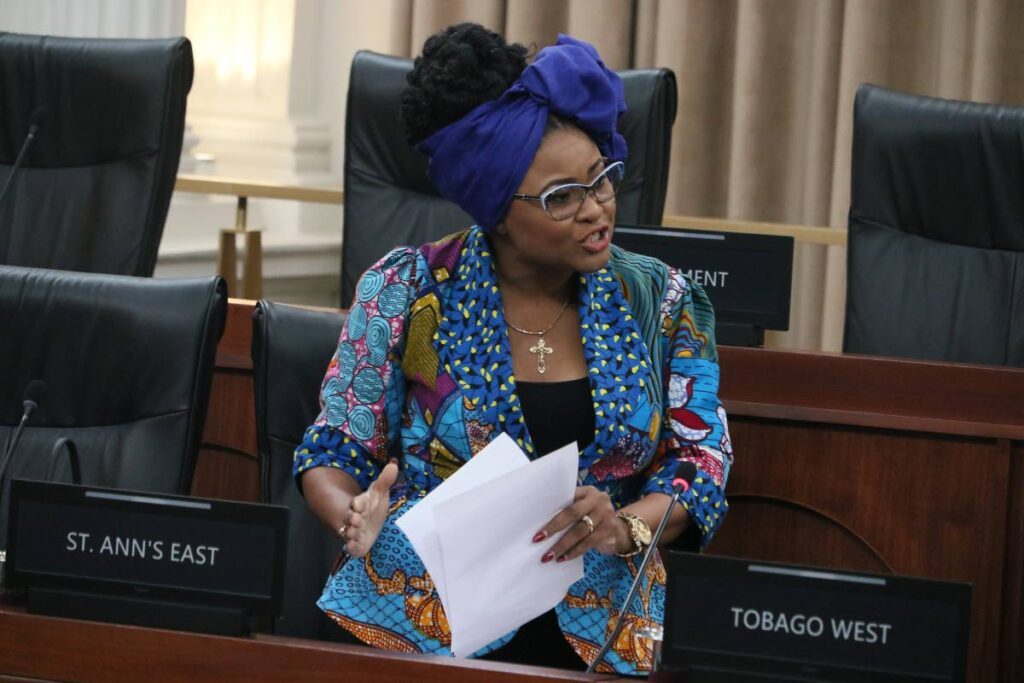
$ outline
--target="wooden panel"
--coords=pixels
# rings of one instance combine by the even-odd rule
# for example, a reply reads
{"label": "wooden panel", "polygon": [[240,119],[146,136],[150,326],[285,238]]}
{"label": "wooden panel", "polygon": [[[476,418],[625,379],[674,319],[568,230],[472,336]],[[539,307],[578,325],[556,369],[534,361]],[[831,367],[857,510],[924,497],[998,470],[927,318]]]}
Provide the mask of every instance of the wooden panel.
{"label": "wooden panel", "polygon": [[214,376],[209,407],[192,487],[194,496],[257,502],[259,473],[251,370],[236,370],[237,359],[229,355],[230,364],[225,367],[218,363]]}
{"label": "wooden panel", "polygon": [[257,441],[255,426],[255,406],[253,398],[253,381],[251,371],[217,368],[211,391],[211,398],[203,438],[204,443],[229,447],[256,457]]}
{"label": "wooden panel", "polygon": [[972,582],[973,592],[970,656],[971,680],[996,681],[1004,572],[1004,539],[1006,531],[1007,487],[1010,471],[1010,443],[1002,440],[845,428],[825,425],[733,416],[730,422],[734,446],[740,460],[729,481],[730,514],[711,547],[711,553],[858,570],[878,571]]}
{"label": "wooden panel", "polygon": [[255,306],[255,302],[247,300],[231,298],[229,302],[229,306],[225,329],[219,344],[216,364],[218,369],[236,369],[251,370],[252,366],[251,355],[251,346],[253,319],[253,313]]}
{"label": "wooden panel", "polygon": [[247,502],[259,502],[259,467],[257,459],[251,454],[234,452],[218,447],[203,446],[199,452],[199,460],[193,482],[192,495],[203,498],[215,498]]}
{"label": "wooden panel", "polygon": [[1006,584],[1003,593],[1004,600],[1001,644],[1003,656],[1003,680],[1009,683],[1019,683],[1024,680],[1024,443],[1014,443],[1011,459],[1011,472],[1007,482],[1011,494],[1009,507],[1005,567]]}
{"label": "wooden panel", "polygon": [[[708,554],[807,565],[813,565],[884,574],[892,572],[892,568],[870,543],[844,524],[835,520],[803,503],[796,503],[778,496],[765,496],[754,494],[736,494],[729,492],[730,507],[727,520],[710,547]],[[757,529],[756,535],[748,532],[752,529]]]}
{"label": "wooden panel", "polygon": [[722,376],[720,395],[731,413],[774,418],[952,434],[1024,439],[1024,369],[836,354],[791,352],[752,348],[722,347],[719,351]]}
{"label": "wooden panel", "polygon": [[611,675],[593,675],[543,668],[448,658],[388,653],[370,648],[269,636],[234,638],[44,617],[0,606],[0,675],[29,677],[36,680],[89,682],[143,680],[151,682],[214,682],[243,680],[249,683],[290,681],[371,680],[377,683],[407,683],[411,681],[441,683],[556,681],[600,681],[619,680]]}

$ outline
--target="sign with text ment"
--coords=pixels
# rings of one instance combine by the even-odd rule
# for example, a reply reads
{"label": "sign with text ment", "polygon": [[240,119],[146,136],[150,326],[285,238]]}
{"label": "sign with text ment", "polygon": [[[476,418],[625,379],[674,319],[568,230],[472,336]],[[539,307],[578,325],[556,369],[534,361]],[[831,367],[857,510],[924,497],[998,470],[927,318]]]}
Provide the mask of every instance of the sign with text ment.
{"label": "sign with text ment", "polygon": [[794,242],[793,237],[689,230],[658,226],[616,225],[613,242],[626,250],[654,257],[679,270],[704,289],[714,307],[718,322],[784,331],[789,328]]}

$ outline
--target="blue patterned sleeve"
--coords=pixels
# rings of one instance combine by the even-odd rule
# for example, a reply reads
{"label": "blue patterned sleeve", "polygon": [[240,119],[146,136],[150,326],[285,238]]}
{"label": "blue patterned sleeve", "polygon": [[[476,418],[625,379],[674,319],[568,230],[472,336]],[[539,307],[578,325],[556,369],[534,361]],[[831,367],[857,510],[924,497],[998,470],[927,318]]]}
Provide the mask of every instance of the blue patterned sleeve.
{"label": "blue patterned sleeve", "polygon": [[674,269],[669,269],[669,281],[666,295],[662,303],[662,330],[666,347],[664,372],[666,388],[658,457],[649,471],[643,493],[671,493],[673,475],[680,462],[689,461],[696,465],[697,472],[692,487],[679,499],[701,536],[701,547],[706,546],[722,521],[728,507],[724,492],[733,456],[726,415],[718,396],[719,370],[714,334],[714,311],[703,289]]}
{"label": "blue patterned sleeve", "polygon": [[293,475],[299,482],[304,471],[321,466],[338,468],[353,477],[365,491],[388,459],[389,444],[399,439],[404,398],[404,380],[400,367],[405,323],[414,287],[417,252],[409,247],[393,250],[359,279],[355,297],[321,387],[320,398],[321,412],[294,452]]}

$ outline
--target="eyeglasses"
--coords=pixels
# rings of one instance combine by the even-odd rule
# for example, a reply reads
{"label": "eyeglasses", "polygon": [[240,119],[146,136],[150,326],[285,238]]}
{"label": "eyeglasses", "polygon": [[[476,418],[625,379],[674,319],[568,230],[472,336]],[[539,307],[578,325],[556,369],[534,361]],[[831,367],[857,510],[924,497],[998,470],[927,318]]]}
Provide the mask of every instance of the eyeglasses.
{"label": "eyeglasses", "polygon": [[603,204],[613,199],[624,176],[625,167],[623,162],[617,161],[608,166],[588,185],[574,183],[557,186],[547,190],[538,196],[519,194],[514,194],[512,198],[538,202],[543,210],[555,221],[568,220],[577,214],[588,194],[592,194],[598,203]]}

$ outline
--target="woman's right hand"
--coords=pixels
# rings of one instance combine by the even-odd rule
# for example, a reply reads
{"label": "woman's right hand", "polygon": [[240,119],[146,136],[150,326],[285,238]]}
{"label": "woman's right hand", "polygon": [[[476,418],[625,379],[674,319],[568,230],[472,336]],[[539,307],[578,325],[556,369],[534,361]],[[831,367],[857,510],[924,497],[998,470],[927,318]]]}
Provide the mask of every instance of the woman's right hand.
{"label": "woman's right hand", "polygon": [[392,461],[385,466],[376,480],[363,492],[353,498],[344,519],[341,534],[346,541],[345,548],[348,554],[353,557],[363,557],[369,552],[376,540],[386,519],[390,503],[389,490],[396,480],[398,473],[397,463]]}

